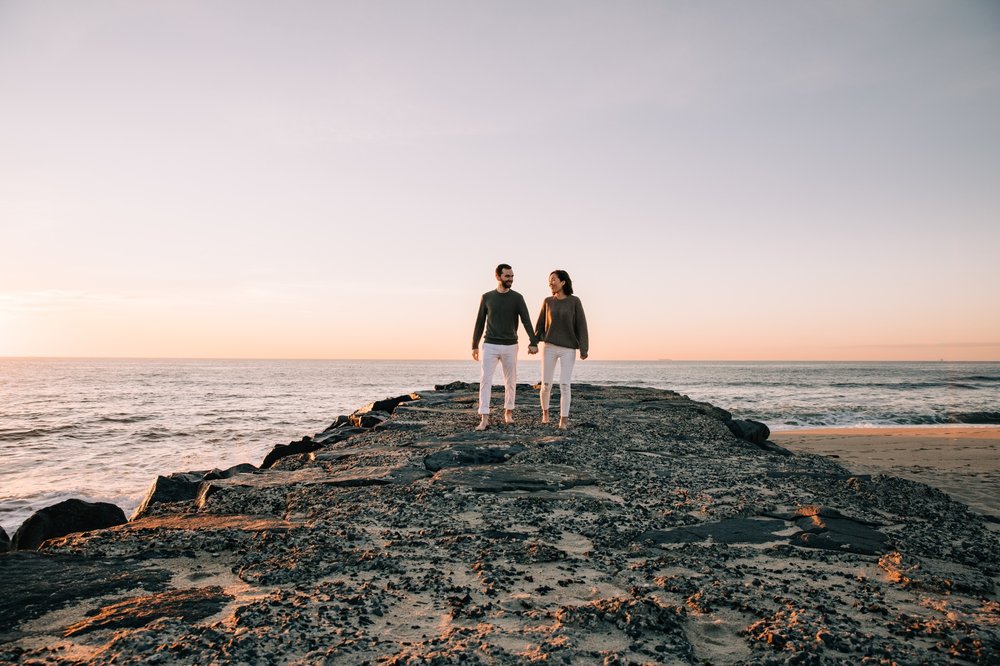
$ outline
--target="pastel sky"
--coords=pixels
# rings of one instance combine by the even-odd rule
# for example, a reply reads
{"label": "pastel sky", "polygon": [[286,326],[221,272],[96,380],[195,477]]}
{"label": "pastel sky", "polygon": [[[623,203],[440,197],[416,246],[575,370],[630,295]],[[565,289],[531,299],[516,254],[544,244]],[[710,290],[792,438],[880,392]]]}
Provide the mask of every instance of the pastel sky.
{"label": "pastel sky", "polygon": [[493,267],[507,261],[534,317],[547,291],[547,274],[556,267],[569,271],[589,317],[593,359],[998,360],[1000,348],[1000,2],[963,0],[697,2],[479,1],[321,2],[0,0],[0,356],[79,356],[468,359],[479,296],[495,286]]}

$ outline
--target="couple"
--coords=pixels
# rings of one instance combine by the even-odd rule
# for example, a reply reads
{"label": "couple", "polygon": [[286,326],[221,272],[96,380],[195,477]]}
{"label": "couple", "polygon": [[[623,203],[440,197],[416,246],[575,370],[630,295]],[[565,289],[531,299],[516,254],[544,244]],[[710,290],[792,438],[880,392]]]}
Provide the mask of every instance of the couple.
{"label": "couple", "polygon": [[[516,389],[517,327],[519,318],[530,338],[529,354],[538,353],[538,341],[544,342],[541,393],[542,423],[549,423],[549,405],[556,362],[560,362],[560,429],[567,429],[571,398],[570,387],[577,348],[582,361],[587,358],[589,342],[586,319],[580,299],[573,295],[572,281],[566,271],[556,270],[549,275],[549,287],[553,295],[545,299],[534,331],[531,327],[528,311],[523,296],[511,289],[514,277],[512,268],[505,263],[496,267],[497,288],[482,296],[475,327],[472,348],[473,359],[482,361],[478,412],[481,420],[475,430],[484,430],[489,426],[492,379],[497,363],[501,363],[504,380],[504,423],[512,423]],[[485,329],[485,338],[481,357],[479,347]]]}

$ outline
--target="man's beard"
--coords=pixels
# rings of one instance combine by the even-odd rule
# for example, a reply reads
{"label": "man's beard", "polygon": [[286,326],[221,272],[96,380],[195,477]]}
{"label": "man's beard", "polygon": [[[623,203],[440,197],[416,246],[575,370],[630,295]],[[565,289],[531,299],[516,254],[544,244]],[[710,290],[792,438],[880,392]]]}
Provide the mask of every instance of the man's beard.
{"label": "man's beard", "polygon": [[505,289],[509,289],[512,285],[513,280],[509,280],[502,280],[501,283],[503,285]]}

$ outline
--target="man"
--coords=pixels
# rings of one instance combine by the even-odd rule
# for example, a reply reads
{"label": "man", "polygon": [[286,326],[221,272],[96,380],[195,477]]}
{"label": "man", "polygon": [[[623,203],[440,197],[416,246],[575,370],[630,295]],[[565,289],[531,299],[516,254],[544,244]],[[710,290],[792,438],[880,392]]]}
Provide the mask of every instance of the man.
{"label": "man", "polygon": [[497,363],[501,363],[504,380],[504,423],[513,423],[512,413],[515,406],[516,380],[516,366],[518,349],[517,326],[519,318],[530,339],[529,354],[538,353],[538,339],[533,330],[525,302],[521,294],[510,289],[514,278],[513,268],[506,264],[501,264],[496,267],[497,288],[482,296],[475,326],[472,344],[472,358],[480,361],[479,343],[485,330],[485,338],[482,351],[479,408],[480,421],[475,430],[482,431],[489,427],[492,380]]}

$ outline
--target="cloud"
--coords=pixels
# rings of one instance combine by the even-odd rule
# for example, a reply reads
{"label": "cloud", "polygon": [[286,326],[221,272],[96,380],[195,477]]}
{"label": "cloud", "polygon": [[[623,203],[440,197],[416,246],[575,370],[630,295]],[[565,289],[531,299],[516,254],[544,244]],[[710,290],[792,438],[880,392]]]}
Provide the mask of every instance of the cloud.
{"label": "cloud", "polygon": [[76,309],[82,307],[121,301],[121,297],[115,297],[108,294],[94,293],[64,290],[42,290],[40,291],[28,291],[0,293],[0,312],[43,312]]}
{"label": "cloud", "polygon": [[880,344],[846,345],[840,346],[837,348],[846,349],[928,349],[951,348],[1000,348],[1000,342],[941,342],[937,343],[918,343],[896,344]]}

